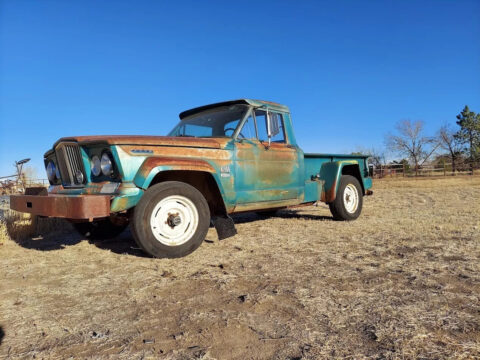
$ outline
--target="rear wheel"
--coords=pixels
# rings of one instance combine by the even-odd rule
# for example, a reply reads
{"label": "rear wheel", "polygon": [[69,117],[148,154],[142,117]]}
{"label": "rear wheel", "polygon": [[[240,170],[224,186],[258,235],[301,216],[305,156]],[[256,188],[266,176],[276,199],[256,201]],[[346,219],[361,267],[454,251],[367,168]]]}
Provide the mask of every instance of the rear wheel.
{"label": "rear wheel", "polygon": [[361,186],[357,178],[349,175],[341,175],[340,182],[334,202],[329,203],[330,210],[335,220],[354,220],[358,218],[361,212],[363,204],[363,195]]}
{"label": "rear wheel", "polygon": [[137,243],[144,251],[153,256],[161,258],[174,258],[188,255],[200,246],[207,234],[210,223],[210,213],[207,201],[197,189],[185,183],[174,181],[168,181],[154,185],[147,190],[135,207],[132,222],[132,233]]}

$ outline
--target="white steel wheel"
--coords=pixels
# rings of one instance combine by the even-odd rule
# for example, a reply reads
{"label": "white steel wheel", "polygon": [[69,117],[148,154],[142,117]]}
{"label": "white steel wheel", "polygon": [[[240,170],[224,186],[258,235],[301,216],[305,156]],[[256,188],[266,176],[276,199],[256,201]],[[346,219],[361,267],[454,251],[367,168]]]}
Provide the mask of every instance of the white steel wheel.
{"label": "white steel wheel", "polygon": [[190,240],[194,235],[197,229],[199,222],[199,216],[198,211],[194,203],[186,197],[179,195],[172,195],[164,198],[156,204],[151,214],[150,221],[150,225],[152,233],[157,240],[164,245],[169,246],[179,246]]}
{"label": "white steel wheel", "polygon": [[352,214],[355,213],[358,207],[359,203],[359,194],[356,186],[352,184],[347,184],[344,191],[343,196],[344,208],[345,206],[346,211]]}
{"label": "white steel wheel", "polygon": [[357,219],[362,211],[363,201],[363,195],[362,188],[358,179],[350,175],[342,175],[338,187],[334,201],[328,204],[334,219],[341,221],[348,221]]}

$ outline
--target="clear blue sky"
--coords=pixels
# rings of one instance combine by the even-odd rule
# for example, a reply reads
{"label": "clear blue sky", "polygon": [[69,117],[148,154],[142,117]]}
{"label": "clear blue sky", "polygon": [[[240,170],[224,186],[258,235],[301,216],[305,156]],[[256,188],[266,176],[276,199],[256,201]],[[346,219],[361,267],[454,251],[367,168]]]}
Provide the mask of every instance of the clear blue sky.
{"label": "clear blue sky", "polygon": [[240,1],[96,1],[0,0],[0,176],[12,173],[14,160],[30,156],[39,176],[44,177],[43,154],[60,136],[88,134],[165,134],[177,123],[179,111],[203,104],[244,97],[271,100],[287,104],[291,109],[298,141],[307,152],[348,152],[358,147],[383,146],[384,136],[398,120],[407,118],[424,120],[430,133],[446,122],[454,124],[456,116],[466,103],[475,111],[480,112],[480,1]]}

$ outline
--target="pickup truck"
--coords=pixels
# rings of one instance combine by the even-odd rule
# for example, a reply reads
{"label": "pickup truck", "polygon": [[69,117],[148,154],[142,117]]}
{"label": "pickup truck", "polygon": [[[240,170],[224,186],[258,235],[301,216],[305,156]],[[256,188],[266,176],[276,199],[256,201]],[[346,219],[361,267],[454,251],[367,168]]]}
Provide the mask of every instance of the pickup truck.
{"label": "pickup truck", "polygon": [[214,226],[220,240],[235,235],[236,229],[230,214],[245,212],[262,212],[266,214],[281,209],[312,204],[321,201],[328,205],[335,220],[354,220],[360,215],[364,196],[371,194],[372,179],[368,176],[367,156],[304,153],[297,144],[288,107],[272,102],[247,99],[242,99],[202,106],[180,113],[180,121],[167,136],[81,136],[61,138],[43,156],[50,185],[48,189],[28,188],[24,195],[11,196],[10,207],[15,210],[41,216],[67,218],[82,235],[96,239],[113,237],[119,234],[130,224],[133,237],[141,249],[155,257],[182,257],[196,250],[204,239],[210,226]]}

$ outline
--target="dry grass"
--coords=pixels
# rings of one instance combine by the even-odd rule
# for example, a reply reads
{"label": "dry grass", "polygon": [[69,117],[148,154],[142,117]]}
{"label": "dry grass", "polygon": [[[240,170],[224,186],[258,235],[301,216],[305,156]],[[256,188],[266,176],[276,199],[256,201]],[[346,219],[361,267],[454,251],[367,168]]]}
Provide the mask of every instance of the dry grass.
{"label": "dry grass", "polygon": [[48,219],[35,217],[25,213],[21,213],[11,210],[7,210],[3,212],[3,218],[0,218],[0,240],[8,240],[13,239],[18,242],[34,237],[39,234],[52,234],[65,229],[71,230],[71,226],[66,221],[59,219]]}
{"label": "dry grass", "polygon": [[135,247],[128,231],[117,239],[95,244],[88,243],[59,223],[61,230],[41,236],[13,241],[6,236],[6,226],[0,227],[0,265],[1,283],[0,324],[5,334],[0,349],[0,358],[105,358],[241,359],[391,358],[413,359],[480,358],[480,178],[461,177],[446,179],[375,181],[374,196],[366,198],[363,217],[351,223],[333,222],[325,206],[304,208],[300,211],[284,211],[272,218],[244,215],[235,217],[240,235],[218,242],[212,229],[203,245],[189,257],[175,260],[161,260],[144,257]]}

